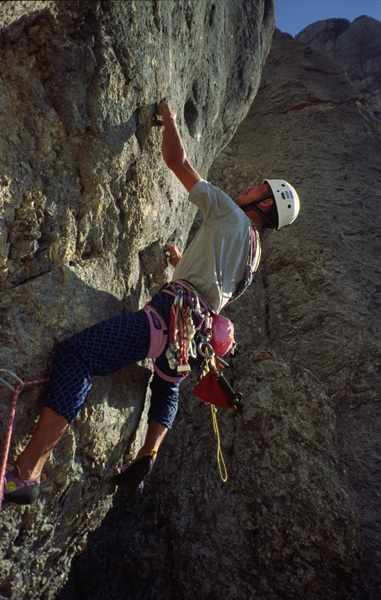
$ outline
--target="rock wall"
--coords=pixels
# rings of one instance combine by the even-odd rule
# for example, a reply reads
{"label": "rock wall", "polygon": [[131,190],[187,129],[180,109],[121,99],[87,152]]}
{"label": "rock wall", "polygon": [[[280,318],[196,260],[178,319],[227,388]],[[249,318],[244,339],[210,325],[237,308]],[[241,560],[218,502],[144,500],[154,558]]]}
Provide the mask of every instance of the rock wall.
{"label": "rock wall", "polygon": [[[153,124],[156,103],[165,97],[178,111],[178,119],[190,159],[205,177],[213,159],[230,138],[247,112],[256,93],[274,28],[274,12],[272,0],[241,1],[181,0],[163,2],[151,1],[65,1],[0,3],[0,65],[0,199],[0,308],[1,330],[0,368],[8,368],[26,381],[47,377],[54,346],[68,335],[102,319],[139,307],[172,275],[164,260],[163,245],[169,240],[183,246],[194,217],[194,209],[188,204],[184,190],[165,166],[160,153],[161,133]],[[68,572],[72,555],[81,549],[88,532],[98,526],[112,504],[106,479],[115,472],[125,450],[140,441],[145,432],[147,383],[151,373],[149,363],[124,369],[114,376],[95,381],[87,406],[60,443],[46,469],[47,478],[40,500],[31,507],[6,507],[2,514],[0,596],[8,598],[53,598]],[[41,407],[43,388],[37,387],[20,394],[10,455],[18,454],[32,432]],[[1,385],[0,424],[5,435],[11,392]]]}
{"label": "rock wall", "polygon": [[185,383],[177,423],[165,443],[143,495],[127,496],[119,493],[101,528],[90,536],[87,548],[74,562],[70,578],[58,600],[143,599],[249,599],[377,600],[381,583],[380,555],[380,470],[379,447],[381,420],[379,397],[381,344],[380,340],[380,192],[377,187],[381,136],[380,125],[368,111],[336,62],[287,35],[277,34],[264,70],[261,87],[249,113],[208,174],[208,178],[232,194],[267,177],[284,177],[294,183],[302,198],[302,214],[291,228],[263,235],[263,258],[259,275],[243,298],[227,310],[237,326],[238,353],[231,359],[230,380],[244,395],[244,413],[219,412],[221,441],[229,475],[226,485],[219,481],[209,407],[191,396],[192,381]]}
{"label": "rock wall", "polygon": [[380,63],[381,47],[381,22],[372,18],[362,16],[351,22],[345,19],[330,19],[317,22],[305,28],[295,38],[307,44],[312,48],[322,52],[335,59],[345,72],[358,93],[360,99],[377,118],[381,120],[381,67]]}

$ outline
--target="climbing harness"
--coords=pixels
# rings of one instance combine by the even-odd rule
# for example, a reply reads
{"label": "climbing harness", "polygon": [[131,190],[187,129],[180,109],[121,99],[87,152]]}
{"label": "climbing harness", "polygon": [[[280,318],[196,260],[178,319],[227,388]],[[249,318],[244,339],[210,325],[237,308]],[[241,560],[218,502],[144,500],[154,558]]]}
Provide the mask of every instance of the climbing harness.
{"label": "climbing harness", "polygon": [[[16,406],[19,394],[23,389],[46,383],[48,379],[25,382],[12,372],[4,368],[0,368],[0,383],[2,384],[13,392],[11,402],[11,406],[9,414],[6,436],[0,470],[0,485],[3,486],[11,439],[15,415]],[[0,495],[0,510],[1,510],[3,499],[3,490],[1,486]],[[9,378],[7,380],[4,376]]]}
{"label": "climbing harness", "polygon": [[[166,355],[170,368],[178,372],[178,381],[188,374],[191,369],[189,362],[189,357],[195,359],[200,356],[205,359],[210,357],[210,350],[205,357],[203,352],[208,345],[212,346],[212,353],[223,357],[234,345],[234,325],[228,318],[216,313],[209,308],[207,304],[198,294],[197,290],[189,282],[182,280],[175,280],[164,286],[161,291],[174,296],[171,312],[169,334],[169,346]],[[237,286],[229,301],[233,301],[240,297],[250,284],[254,273],[258,270],[261,254],[260,238],[254,224],[250,221],[249,236],[249,245],[247,263],[243,277]],[[221,372],[214,366],[218,381],[232,399],[232,390],[227,387]]]}
{"label": "climbing harness", "polygon": [[[169,339],[169,346],[166,352],[166,356],[171,369],[176,369],[178,374],[177,380],[181,379],[188,374],[191,369],[189,359],[198,359],[201,364],[201,377],[198,384],[193,392],[204,401],[228,408],[237,408],[242,400],[242,394],[234,392],[222,373],[222,368],[228,366],[216,352],[216,348],[225,353],[234,345],[234,327],[229,319],[213,313],[202,298],[200,298],[195,288],[183,280],[170,282],[161,291],[174,296],[171,312]],[[214,337],[218,340],[214,343]]]}

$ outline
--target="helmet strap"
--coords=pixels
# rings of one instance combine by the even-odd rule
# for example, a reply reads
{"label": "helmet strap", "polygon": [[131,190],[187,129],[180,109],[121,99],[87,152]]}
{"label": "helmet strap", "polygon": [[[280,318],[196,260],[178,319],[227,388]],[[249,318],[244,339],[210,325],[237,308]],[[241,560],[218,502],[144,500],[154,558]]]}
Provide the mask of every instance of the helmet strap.
{"label": "helmet strap", "polygon": [[270,227],[275,229],[276,228],[273,222],[268,218],[266,214],[258,205],[259,204],[263,201],[269,198],[273,199],[275,203],[275,201],[273,195],[267,193],[267,194],[258,199],[253,201],[250,203],[242,205],[240,207],[244,212],[248,212],[250,210],[255,210],[264,220]]}

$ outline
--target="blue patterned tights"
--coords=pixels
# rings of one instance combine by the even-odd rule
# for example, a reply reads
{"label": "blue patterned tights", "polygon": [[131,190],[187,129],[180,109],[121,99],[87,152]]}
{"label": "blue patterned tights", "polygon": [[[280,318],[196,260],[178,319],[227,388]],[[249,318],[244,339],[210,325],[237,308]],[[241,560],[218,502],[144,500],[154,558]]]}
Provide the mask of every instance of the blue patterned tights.
{"label": "blue patterned tights", "polygon": [[[67,419],[69,423],[72,422],[82,407],[92,387],[92,377],[111,374],[126,365],[134,363],[147,357],[150,344],[150,329],[147,315],[141,310],[136,312],[126,313],[99,323],[63,341],[58,347],[53,358],[52,369],[45,404]],[[151,383],[152,396],[149,418],[162,424],[167,428],[171,427],[177,411],[179,390],[179,382],[172,383],[164,380],[155,373]],[[163,292],[156,294],[150,302],[159,312],[168,326],[173,297]],[[157,362],[161,370],[167,375],[176,376],[175,372],[171,370],[165,357],[166,347]]]}

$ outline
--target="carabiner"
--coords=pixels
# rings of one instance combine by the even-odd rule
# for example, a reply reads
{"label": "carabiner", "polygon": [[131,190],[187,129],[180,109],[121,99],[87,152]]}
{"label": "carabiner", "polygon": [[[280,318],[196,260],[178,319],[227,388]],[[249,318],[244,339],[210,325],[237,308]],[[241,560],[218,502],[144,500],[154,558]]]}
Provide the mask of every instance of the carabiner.
{"label": "carabiner", "polygon": [[14,379],[17,383],[18,384],[13,386],[13,385],[5,379],[4,378],[0,376],[0,382],[7,387],[12,391],[16,391],[17,385],[20,386],[20,391],[24,388],[24,383],[17,375],[10,371],[6,369],[0,368],[0,373],[3,373]]}
{"label": "carabiner", "polygon": [[198,348],[198,352],[203,358],[207,358],[209,359],[213,357],[214,355],[214,350],[212,345],[208,342],[204,340],[199,343],[197,347]]}

